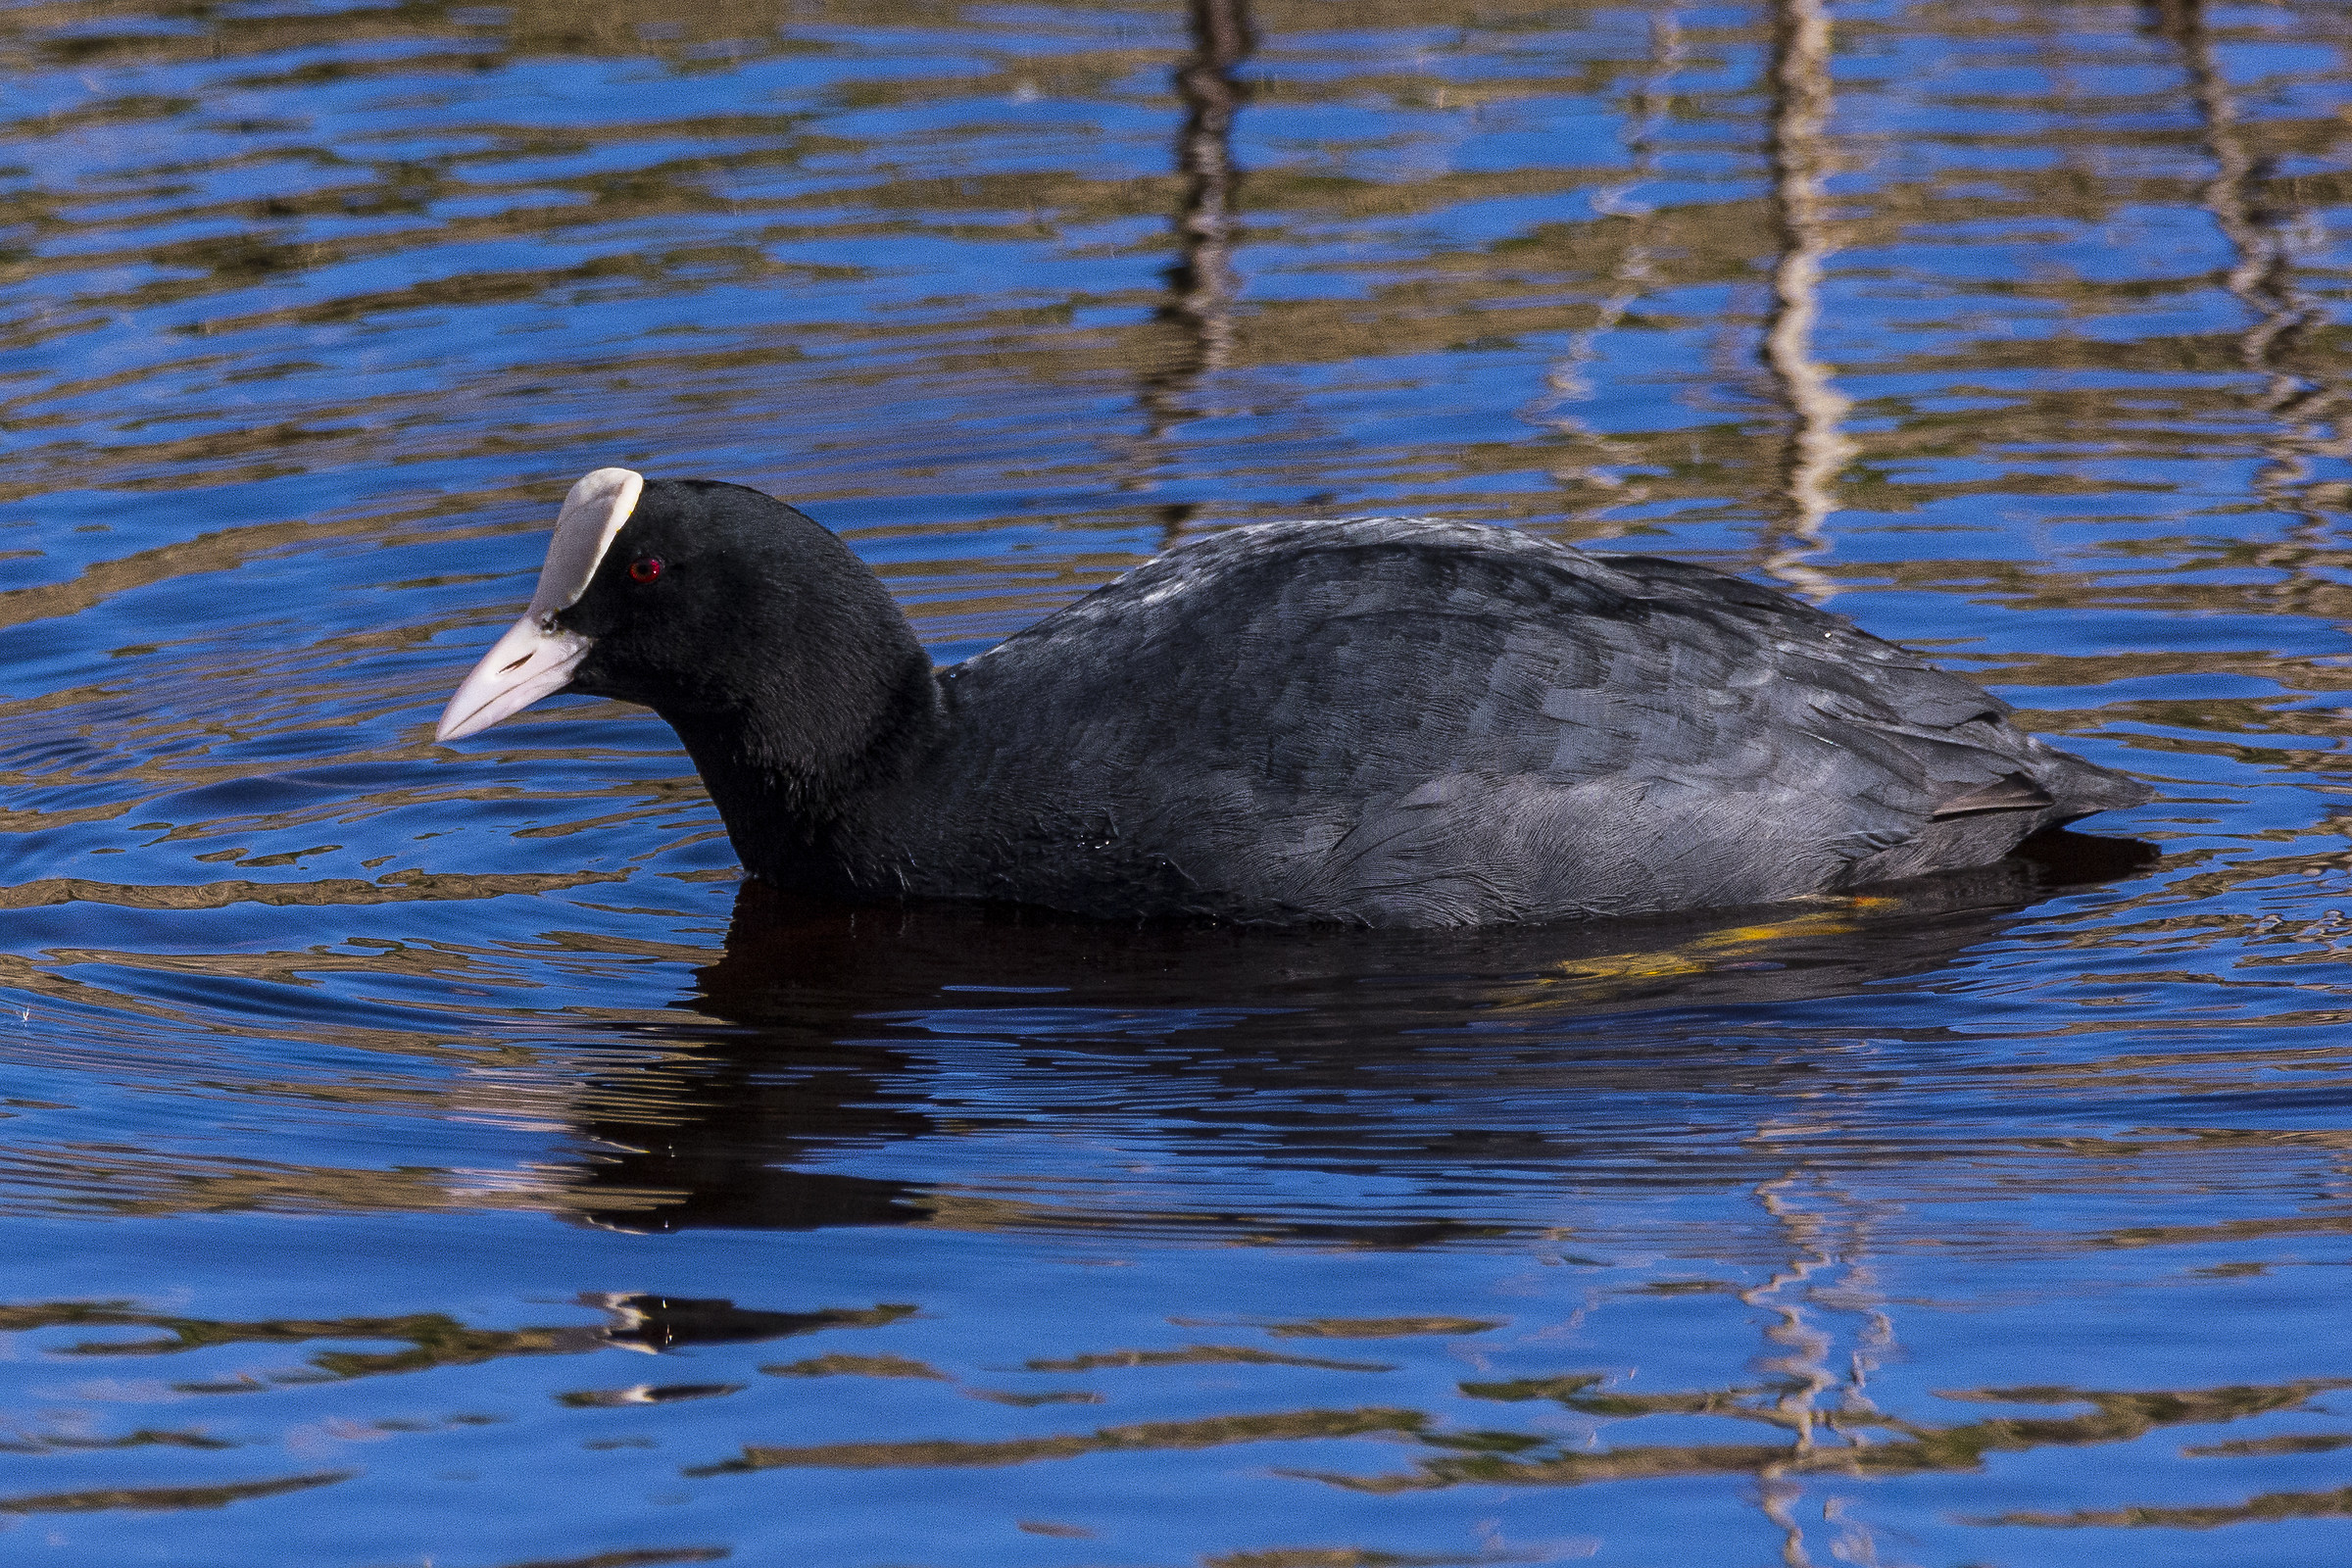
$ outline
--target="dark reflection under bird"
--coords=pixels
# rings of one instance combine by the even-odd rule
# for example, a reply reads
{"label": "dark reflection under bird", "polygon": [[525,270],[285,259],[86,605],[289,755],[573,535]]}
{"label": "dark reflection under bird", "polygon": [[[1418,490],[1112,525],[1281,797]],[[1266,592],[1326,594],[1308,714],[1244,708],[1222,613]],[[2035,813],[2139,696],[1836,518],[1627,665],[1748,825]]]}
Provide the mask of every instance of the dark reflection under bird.
{"label": "dark reflection under bird", "polygon": [[[1106,924],[1020,906],[933,904],[853,909],[751,882],[741,892],[727,945],[642,1066],[585,1087],[571,1210],[617,1229],[781,1228],[925,1222],[939,1217],[944,1199],[919,1181],[808,1168],[856,1151],[1066,1114],[1059,1096],[1127,1108],[1199,1137],[1276,1137],[1278,1158],[1315,1168],[1408,1172],[1461,1156],[1494,1168],[1573,1169],[1586,1158],[1623,1155],[1621,1133],[1592,1124],[1603,1096],[1787,1092],[1806,1064],[1759,1060],[1710,1025],[1938,968],[2054,891],[2125,874],[2153,856],[2149,846],[2056,832],[1993,865],[1915,880],[1884,893],[1693,916],[1479,931],[1266,930],[1210,925]],[[1443,1242],[1481,1228],[1442,1217],[1324,1220],[1288,1216],[1128,1213],[1088,1220],[1110,1226],[1186,1225],[1398,1247]],[[967,1063],[952,1092],[938,1080],[965,1037],[1084,1051],[1089,1083]],[[1494,1117],[1493,1093],[1516,1083],[1575,1111],[1536,1128]],[[1658,1179],[1717,1183],[1733,1173],[1698,1150],[1682,1151]]]}

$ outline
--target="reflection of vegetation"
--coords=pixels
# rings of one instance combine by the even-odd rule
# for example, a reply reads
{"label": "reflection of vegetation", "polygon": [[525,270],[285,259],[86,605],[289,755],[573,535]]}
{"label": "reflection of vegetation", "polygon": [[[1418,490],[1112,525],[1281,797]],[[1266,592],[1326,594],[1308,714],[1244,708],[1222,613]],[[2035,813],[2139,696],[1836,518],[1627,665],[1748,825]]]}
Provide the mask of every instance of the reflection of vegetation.
{"label": "reflection of vegetation", "polygon": [[[380,1352],[322,1350],[308,1357],[309,1372],[271,1377],[269,1383],[329,1381],[486,1362],[513,1356],[579,1353],[613,1347],[660,1350],[680,1344],[761,1341],[838,1328],[886,1326],[915,1312],[911,1305],[884,1304],[870,1308],[777,1312],[735,1307],[732,1302],[638,1295],[586,1297],[583,1303],[602,1308],[609,1320],[601,1326],[530,1327],[503,1330],[469,1328],[441,1312],[327,1320],[285,1319],[245,1322],[204,1319],[141,1310],[122,1303],[70,1302],[0,1306],[0,1333],[71,1326],[139,1327],[161,1330],[168,1338],[80,1342],[55,1353],[88,1356],[169,1355],[237,1344],[300,1344],[318,1340],[405,1342],[409,1349]],[[269,1386],[249,1377],[225,1383],[177,1385],[185,1392],[244,1392]]]}
{"label": "reflection of vegetation", "polygon": [[1253,1550],[1214,1555],[1203,1559],[1203,1568],[1449,1568],[1454,1565],[1513,1560],[1493,1555],[1423,1555],[1351,1547],[1301,1547]]}
{"label": "reflection of vegetation", "polygon": [[2184,1446],[2181,1451],[2188,1456],[2239,1457],[2327,1452],[2352,1446],[2352,1434],[2300,1434],[2254,1440],[2240,1440],[2211,1445]]}
{"label": "reflection of vegetation", "polygon": [[197,1449],[223,1449],[237,1446],[235,1443],[200,1432],[147,1429],[143,1428],[131,1433],[103,1439],[68,1433],[11,1434],[0,1437],[0,1452],[32,1453],[164,1446]]}
{"label": "reflection of vegetation", "polygon": [[[2218,1422],[2298,1407],[2321,1391],[2350,1386],[2346,1380],[2309,1380],[2278,1386],[2234,1387],[2180,1393],[2121,1393],[2049,1388],[1991,1390],[1945,1397],[2027,1404],[2087,1403],[2093,1408],[2083,1415],[2046,1418],[2001,1417],[1941,1428],[1927,1427],[1874,1412],[1840,1413],[1831,1424],[1848,1440],[1842,1445],[1734,1444],[1625,1446],[1602,1450],[1561,1449],[1551,1437],[1530,1444],[1526,1458],[1500,1452],[1424,1459],[1412,1474],[1364,1477],[1325,1474],[1319,1478],[1355,1491],[1394,1493],[1474,1484],[1561,1485],[1673,1475],[1824,1472],[1876,1475],[1977,1469],[1984,1454],[2130,1442],[2161,1427]],[[1621,1418],[1652,1414],[1710,1414],[1788,1428],[1795,1424],[1787,1410],[1752,1401],[1762,1390],[1637,1395],[1590,1393],[1590,1380],[1574,1378],[1462,1385],[1466,1395],[1513,1400],[1544,1396],[1585,1413]]]}
{"label": "reflection of vegetation", "polygon": [[969,1397],[1019,1408],[1033,1408],[1063,1404],[1096,1404],[1104,1402],[1104,1396],[1099,1393],[1085,1390],[1065,1390],[1035,1392],[973,1389],[965,1391]]}
{"label": "reflection of vegetation", "polygon": [[731,1548],[723,1546],[688,1546],[668,1548],[624,1548],[586,1556],[561,1559],[539,1559],[510,1564],[505,1568],[657,1568],[661,1565],[720,1561],[732,1555]]}
{"label": "reflection of vegetation", "polygon": [[[1038,6],[1016,24],[983,8],[825,2],[778,15],[739,0],[673,8],[621,0],[572,7],[538,1],[491,16],[423,2],[307,14],[209,14],[186,29],[103,31],[51,6],[15,11],[0,47],[23,70],[221,62],[249,93],[377,74],[418,81],[527,70],[539,59],[649,60],[685,74],[788,54],[837,58],[822,99],[803,107],[569,122],[471,122],[433,156],[304,147],[304,123],[253,122],[254,144],[138,172],[191,193],[134,220],[75,190],[27,189],[0,199],[26,226],[75,242],[31,264],[62,299],[20,333],[80,331],[124,311],[233,294],[207,336],[249,323],[745,286],[843,283],[843,275],[776,258],[776,247],[933,232],[970,245],[1034,244],[1128,218],[1164,220],[1181,210],[1200,172],[997,166],[985,122],[920,157],[840,123],[841,113],[1041,97],[1131,117],[1141,99],[1172,120],[1185,109],[1165,9],[1127,8],[1117,30],[1160,43],[1104,46],[1101,12]],[[1790,219],[1789,189],[1817,182],[1826,158],[1788,130],[1811,123],[1796,103],[1771,146],[1746,86],[1673,89],[1666,130],[1781,156],[1777,197],[1735,192],[1572,221],[1539,211],[1481,245],[1330,260],[1364,286],[1252,303],[1223,324],[1237,368],[1283,368],[1435,353],[1464,341],[1542,343],[1598,320],[1631,247],[1644,256],[1644,314],[1615,320],[1614,331],[1763,332],[1739,294]],[[2202,294],[2209,275],[2081,277],[2052,267],[2032,273],[1972,268],[1971,296],[2064,310],[2067,327],[2041,334],[1981,331],[1877,369],[1936,379],[1939,395],[1888,395],[1857,404],[1849,432],[1861,458],[1840,495],[1879,512],[1971,491],[2113,493],[2114,476],[2045,471],[2051,447],[2158,458],[2210,455],[2213,417],[2239,423],[2243,394],[2198,372],[2243,373],[2247,339],[2240,329],[2100,332],[2075,324]],[[2324,211],[2347,199],[2339,118],[2293,108],[2230,120],[2228,205],[2151,151],[2202,153],[2216,130],[2127,122],[2091,91],[2059,85],[1999,98],[2081,142],[2129,148],[2116,170],[2039,159],[2053,132],[1987,119],[1925,131],[1936,168],[1876,168],[1838,192],[1838,242],[1854,252],[1906,255],[1928,235],[2089,229],[2150,206],[2214,207],[2238,230],[2266,215]],[[794,339],[868,345],[935,380],[1074,387],[1167,358],[1153,289],[1012,303],[982,295],[896,319],[846,310],[795,324]],[[1496,56],[1464,73],[1446,48],[1418,71],[1317,43],[1329,16],[1275,3],[1251,8],[1258,28],[1330,67],[1250,82],[1267,103],[1378,104],[1417,116],[1609,90],[1654,64],[1578,49],[1537,71],[1509,69],[1514,36],[1562,26],[1544,7],[1350,8],[1349,28],[1429,27],[1441,13]],[[1271,160],[1220,198],[1253,240],[1311,246],[1332,218],[1442,217],[1477,203],[1588,191],[1616,177],[1613,168],[1360,168],[1343,154]],[[37,492],[45,464],[72,465],[79,482],[173,483],[204,467],[367,462],[405,425],[392,406],[356,404],[155,442],[63,443],[11,480]],[[1754,406],[1735,385],[1662,430],[1610,432],[1599,466],[1634,473],[1655,506],[1736,510],[1763,476]],[[558,237],[584,254],[502,272],[434,268],[409,291],[270,300],[261,286],[361,262]],[[1555,442],[1447,443],[1397,455],[1455,496],[1466,479],[1553,471],[1611,500],[1562,447],[1598,442],[1570,432]],[[682,353],[650,341],[579,369],[642,386],[697,386],[783,350],[751,341]],[[53,136],[72,124],[192,124],[207,98],[122,93],[0,127],[0,137]],[[956,31],[955,63],[918,74],[860,70],[837,29]],[[1864,51],[1972,35],[1976,22],[1936,8],[1888,17],[1838,18],[1838,48]],[[2317,385],[2341,361],[2347,334],[2317,319],[2265,339],[2263,368]],[[1772,39],[1763,19],[1707,19],[1685,26],[1689,73],[1705,77]],[[2130,385],[1974,388],[1999,407],[1946,409],[1969,376],[2020,369],[2134,371]],[[2109,40],[2094,28],[2048,34],[2053,82],[2097,80]],[[308,165],[262,195],[218,196],[205,174],[262,157]],[[1555,517],[1561,496],[1505,482],[1479,501],[1511,515]],[[2020,570],[2064,597],[2099,593],[2088,576],[2034,562]],[[2268,36],[2231,19],[2197,30],[2206,53]],[[697,228],[689,243],[648,246],[638,225],[666,219]],[[2196,592],[2262,608],[2265,584],[2199,582]],[[1676,315],[1693,290],[1709,300],[1705,318]],[[2016,431],[2047,432],[2045,448],[2019,450]],[[1195,53],[1197,67],[1237,59],[1231,48]]]}
{"label": "reflection of vegetation", "polygon": [[409,871],[387,875],[372,882],[356,879],[267,883],[239,880],[170,886],[128,886],[73,878],[54,878],[0,888],[0,909],[29,908],[72,902],[152,909],[215,909],[237,904],[309,906],[493,898],[541,893],[625,880],[625,874],[609,872],[477,874]]}
{"label": "reflection of vegetation", "polygon": [[858,1469],[1004,1466],[1106,1452],[1189,1450],[1237,1444],[1352,1437],[1373,1433],[1418,1433],[1427,1420],[1419,1412],[1376,1407],[1345,1410],[1314,1410],[1117,1426],[1087,1433],[995,1442],[930,1441],[836,1444],[803,1446],[746,1446],[740,1458],[688,1470],[687,1474],[699,1476],[786,1467]]}
{"label": "reflection of vegetation", "polygon": [[790,1363],[761,1365],[759,1370],[771,1376],[813,1377],[842,1375],[947,1380],[947,1376],[921,1361],[895,1355],[867,1355],[835,1352]]}
{"label": "reflection of vegetation", "polygon": [[1320,1318],[1269,1325],[1265,1331],[1279,1338],[1369,1339],[1436,1335],[1471,1335],[1502,1327],[1501,1321],[1441,1316],[1375,1319]]}
{"label": "reflection of vegetation", "polygon": [[1175,1349],[1147,1350],[1135,1349],[1089,1353],[1059,1358],[1031,1358],[1024,1364],[1032,1371],[1075,1372],[1106,1368],[1147,1367],[1203,1364],[1278,1365],[1350,1371],[1383,1372],[1396,1369],[1389,1364],[1282,1354],[1247,1347],[1194,1345]]}
{"label": "reflection of vegetation", "polygon": [[2082,1510],[2068,1513],[2015,1512],[1973,1521],[1980,1524],[2058,1527],[2208,1529],[2230,1524],[2291,1519],[2352,1516],[2352,1486],[2330,1492],[2264,1494],[2235,1505],[2171,1506],[2136,1506],[2114,1509]]}
{"label": "reflection of vegetation", "polygon": [[209,1486],[101,1489],[0,1498],[0,1513],[75,1513],[117,1510],[159,1511],[220,1507],[238,1501],[278,1495],[346,1481],[359,1473],[350,1470],[316,1473],[252,1482]]}
{"label": "reflection of vegetation", "polygon": [[[2023,1388],[1946,1395],[1950,1398],[2027,1405],[2084,1404],[2089,1410],[2060,1417],[2003,1416],[1943,1427],[1930,1427],[1867,1409],[1805,1422],[1781,1406],[1782,1387],[1642,1394],[1601,1392],[1592,1374],[1460,1385],[1470,1397],[1511,1402],[1545,1399],[1586,1415],[1621,1420],[1659,1415],[1705,1415],[1758,1423],[1791,1435],[1790,1441],[1584,1447],[1553,1433],[1488,1429],[1439,1430],[1423,1412],[1385,1406],[1121,1425],[1089,1432],[985,1442],[939,1440],[746,1447],[740,1457],[688,1471],[705,1476],[771,1468],[887,1469],[998,1467],[1121,1451],[1176,1451],[1235,1444],[1392,1435],[1439,1451],[1418,1460],[1410,1472],[1366,1476],[1315,1471],[1293,1472],[1349,1490],[1382,1494],[1472,1485],[1559,1486],[1660,1477],[1740,1474],[1779,1477],[1809,1473],[1878,1476],[1975,1470],[1987,1454],[2132,1442],[2161,1428],[2217,1423],[2297,1408],[2319,1392],[2352,1386],[2352,1380],[2315,1379],[2280,1385],[2149,1393]],[[2261,1507],[2325,1511],[2319,1502],[2265,1499]]]}

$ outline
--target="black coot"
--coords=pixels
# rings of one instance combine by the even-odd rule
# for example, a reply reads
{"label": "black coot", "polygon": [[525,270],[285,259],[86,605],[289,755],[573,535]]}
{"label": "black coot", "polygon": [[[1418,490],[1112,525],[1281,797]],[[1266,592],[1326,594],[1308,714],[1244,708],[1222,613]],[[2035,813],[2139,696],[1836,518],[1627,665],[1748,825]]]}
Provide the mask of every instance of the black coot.
{"label": "black coot", "polygon": [[2010,724],[2006,704],[1837,617],[1746,581],[1658,557],[1590,554],[1506,528],[1391,516],[1241,527],[1175,548],[959,666],[936,671],[882,584],[837,538],[790,507],[745,487],[604,468],[585,476],[566,498],[531,608],[469,674],[442,715],[441,740],[471,734],[563,688],[646,704],[675,728],[701,773],[747,871],[786,887],[855,898],[933,897],[1017,901],[1101,916],[1203,915],[1250,921],[1428,926],[1633,914],[1764,902],[1991,861],[2034,832],[2148,798],[2146,786],[2054,749]]}

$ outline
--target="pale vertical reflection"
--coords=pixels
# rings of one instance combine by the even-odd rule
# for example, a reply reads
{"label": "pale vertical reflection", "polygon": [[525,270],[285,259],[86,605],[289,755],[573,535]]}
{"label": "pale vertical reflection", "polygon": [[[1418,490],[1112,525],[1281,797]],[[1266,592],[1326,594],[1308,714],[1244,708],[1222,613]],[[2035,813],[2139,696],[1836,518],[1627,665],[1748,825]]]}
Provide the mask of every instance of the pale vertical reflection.
{"label": "pale vertical reflection", "polygon": [[[1234,309],[1241,282],[1233,263],[1241,172],[1232,151],[1233,127],[1247,92],[1235,74],[1257,44],[1246,0],[1187,0],[1191,50],[1175,69],[1173,84],[1186,116],[1173,146],[1183,192],[1175,219],[1177,260],[1165,272],[1169,298],[1157,310],[1157,319],[1177,329],[1167,353],[1144,376],[1140,398],[1145,416],[1138,466],[1153,469],[1165,465],[1164,439],[1169,428],[1194,415],[1188,399],[1201,377],[1229,365],[1235,340]],[[1158,509],[1166,544],[1171,542],[1197,508],[1179,502]],[[1150,478],[1140,476],[1125,488],[1150,488]]]}
{"label": "pale vertical reflection", "polygon": [[[1814,1568],[1797,1508],[1804,1495],[1803,1477],[1838,1471],[1859,1473],[1851,1457],[1868,1444],[1867,1428],[1881,1417],[1868,1394],[1868,1379],[1894,1340],[1866,1257],[1870,1226],[1852,1200],[1801,1165],[1753,1189],[1759,1203],[1781,1227],[1790,1258],[1766,1281],[1740,1294],[1742,1301],[1774,1315],[1764,1334],[1775,1349],[1758,1362],[1762,1370],[1779,1378],[1781,1392],[1769,1413],[1793,1436],[1787,1457],[1758,1469],[1758,1505],[1782,1535],[1781,1557],[1788,1568]],[[1821,1516],[1842,1527],[1831,1554],[1842,1562],[1875,1562],[1877,1545],[1861,1521],[1841,1517],[1842,1499],[1827,1498]],[[1838,1335],[1816,1319],[1815,1308],[1860,1314],[1862,1324],[1838,1368]],[[1765,1128],[1766,1135],[1801,1136],[1812,1127]],[[1817,1209],[1808,1200],[1808,1190],[1823,1205]],[[1824,1432],[1837,1441],[1825,1449]]]}
{"label": "pale vertical reflection", "polygon": [[2238,341],[2238,361],[2264,382],[2258,406],[2273,425],[2262,443],[2263,461],[2253,484],[2264,503],[2298,519],[2293,533],[2300,545],[2319,542],[2328,533],[2329,519],[2315,491],[2312,459],[2316,453],[2346,454],[2345,433],[2334,427],[2341,395],[2325,381],[2297,373],[2284,363],[2309,327],[2326,319],[2318,300],[2297,284],[2296,253],[2319,242],[2310,214],[2269,211],[2257,200],[2256,187],[2265,174],[2247,144],[2234,96],[2217,61],[2202,0],[2152,0],[2157,28],[2180,56],[2216,172],[2203,191],[2204,205],[2230,245],[2235,259],[2226,284],[2251,316]]}
{"label": "pale vertical reflection", "polygon": [[1805,561],[1825,547],[1823,520],[1834,508],[1836,479],[1856,449],[1841,427],[1851,403],[1838,391],[1813,352],[1824,260],[1836,249],[1823,184],[1830,164],[1827,125],[1833,105],[1831,25],[1827,0],[1771,0],[1773,37],[1769,77],[1771,119],[1767,149],[1773,182],[1771,205],[1780,243],[1761,359],[1790,423],[1776,466],[1773,515],[1754,557],[1760,568],[1818,604],[1835,594],[1836,583]]}
{"label": "pale vertical reflection", "polygon": [[1633,304],[1650,290],[1654,280],[1654,208],[1633,196],[1654,176],[1659,137],[1673,103],[1666,86],[1688,58],[1677,10],[1670,6],[1650,18],[1647,68],[1627,98],[1621,136],[1629,156],[1628,177],[1595,193],[1592,204],[1600,215],[1625,220],[1627,238],[1592,324],[1571,336],[1562,357],[1545,376],[1546,394],[1530,419],[1554,429],[1590,456],[1584,462],[1552,470],[1555,480],[1583,491],[1614,492],[1597,504],[1572,506],[1566,516],[1590,533],[1609,509],[1640,503],[1648,493],[1646,485],[1627,482],[1611,469],[1634,460],[1630,448],[1590,427],[1571,408],[1596,396],[1588,368],[1597,357],[1600,337],[1617,329]]}
{"label": "pale vertical reflection", "polygon": [[1758,1472],[1759,1500],[1765,1514],[1783,1534],[1782,1558],[1791,1568],[1812,1568],[1793,1507],[1801,1495],[1801,1484],[1789,1479],[1789,1471],[1810,1468],[1816,1446],[1815,1428],[1821,1395],[1836,1383],[1827,1359],[1834,1341],[1806,1320],[1801,1292],[1814,1273],[1833,1262],[1813,1216],[1785,1202],[1784,1193],[1800,1179],[1794,1170],[1782,1179],[1758,1185],[1757,1199],[1787,1233],[1794,1255],[1764,1283],[1740,1294],[1741,1301],[1774,1314],[1776,1321],[1764,1332],[1780,1352],[1762,1360],[1762,1369],[1783,1379],[1783,1391],[1774,1407],[1776,1415],[1795,1436],[1787,1460],[1764,1465]]}

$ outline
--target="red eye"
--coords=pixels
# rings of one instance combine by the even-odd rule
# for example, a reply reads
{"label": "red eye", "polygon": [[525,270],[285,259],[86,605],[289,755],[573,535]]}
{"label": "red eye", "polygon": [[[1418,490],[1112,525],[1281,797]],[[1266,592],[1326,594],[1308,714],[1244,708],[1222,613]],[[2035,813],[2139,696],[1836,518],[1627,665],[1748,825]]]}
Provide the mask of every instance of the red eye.
{"label": "red eye", "polygon": [[657,579],[663,571],[663,563],[659,557],[647,557],[632,563],[627,571],[633,580],[642,583],[649,583]]}

